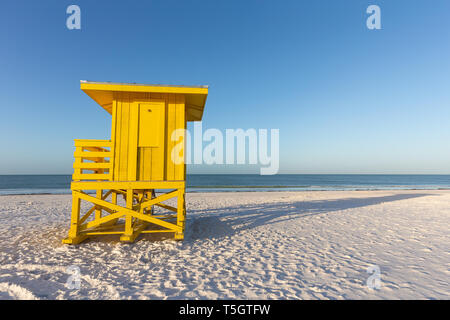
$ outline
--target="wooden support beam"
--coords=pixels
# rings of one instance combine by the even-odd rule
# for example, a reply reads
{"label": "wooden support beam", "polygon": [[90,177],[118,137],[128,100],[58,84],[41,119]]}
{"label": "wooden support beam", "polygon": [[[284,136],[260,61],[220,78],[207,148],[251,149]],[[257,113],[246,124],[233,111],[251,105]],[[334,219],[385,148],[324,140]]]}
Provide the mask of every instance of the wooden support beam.
{"label": "wooden support beam", "polygon": [[[91,207],[79,221],[79,223],[80,225],[84,223],[95,210],[98,207],[95,205]],[[106,200],[109,195],[113,193],[112,189],[111,191],[110,189],[108,192],[103,195],[102,200]],[[112,210],[104,208],[104,210],[110,213],[114,213]],[[114,200],[114,193],[112,196]]]}
{"label": "wooden support beam", "polygon": [[155,205],[171,211],[176,212],[177,212],[177,208],[170,206],[166,204],[160,203],[155,203]]}
{"label": "wooden support beam", "polygon": [[89,140],[83,139],[75,139],[74,142],[76,147],[85,147],[89,146],[96,147],[110,147],[112,146],[112,142],[109,140],[103,140],[87,139]]}
{"label": "wooden support beam", "polygon": [[69,238],[74,238],[78,235],[79,223],[80,208],[81,200],[76,194],[72,194],[72,204],[71,221],[71,225],[69,233]]}
{"label": "wooden support beam", "polygon": [[[124,233],[119,240],[123,241],[127,241],[131,242],[136,238],[134,237],[133,236],[133,231],[132,220],[133,216],[129,214],[125,214],[125,228]],[[126,204],[126,207],[131,210],[133,207],[133,191],[134,190],[131,189],[127,190]]]}
{"label": "wooden support beam", "polygon": [[77,158],[77,157],[82,158],[109,158],[113,156],[113,155],[110,151],[106,152],[99,152],[83,151],[81,152],[77,151],[74,153],[74,157]]}
{"label": "wooden support beam", "polygon": [[102,163],[96,162],[81,162],[77,163],[74,163],[73,167],[75,168],[73,169],[86,169],[86,170],[90,169],[94,170],[95,169],[101,169],[99,168],[107,169],[111,169],[112,167],[112,163],[108,162],[100,162]]}
{"label": "wooden support beam", "polygon": [[112,174],[86,174],[83,173],[79,174],[73,174],[72,179],[77,180],[110,180],[112,176]]}
{"label": "wooden support beam", "polygon": [[146,201],[141,204],[141,208],[145,208],[144,209],[156,204],[157,203],[170,199],[176,196],[177,196],[178,192],[179,191],[175,190],[174,191],[167,193],[161,195],[157,197],[150,200]]}
{"label": "wooden support beam", "polygon": [[183,189],[181,189],[177,191],[178,195],[177,202],[177,226],[181,229],[179,232],[175,233],[175,239],[178,240],[182,240],[184,239],[185,219],[185,193]]}
{"label": "wooden support beam", "polygon": [[[95,210],[95,218],[96,220],[101,218],[102,214],[102,212],[101,207],[99,207],[97,206]],[[99,199],[103,199],[103,190],[101,189],[97,190],[96,191],[96,197]]]}
{"label": "wooden support beam", "polygon": [[101,182],[91,181],[87,181],[79,182],[75,181],[71,183],[71,190],[86,190],[109,189],[119,190],[136,189],[167,189],[185,189],[185,181],[124,181],[126,182],[118,181],[107,181]]}
{"label": "wooden support beam", "polygon": [[[177,225],[155,218],[151,216],[140,213],[127,208],[122,207],[88,195],[82,192],[78,191],[73,191],[74,194],[77,194],[78,197],[82,199],[112,210],[117,211],[117,212],[111,215],[104,217],[100,220],[113,216],[115,217],[119,217],[123,215],[128,214],[134,217],[166,228],[178,232],[182,229]],[[92,223],[91,226],[95,226]]]}
{"label": "wooden support beam", "polygon": [[81,225],[79,228],[80,231],[92,228],[93,227],[101,225],[114,219],[119,218],[125,214],[122,212],[117,212],[115,213],[114,213],[96,220],[94,220],[85,224]]}

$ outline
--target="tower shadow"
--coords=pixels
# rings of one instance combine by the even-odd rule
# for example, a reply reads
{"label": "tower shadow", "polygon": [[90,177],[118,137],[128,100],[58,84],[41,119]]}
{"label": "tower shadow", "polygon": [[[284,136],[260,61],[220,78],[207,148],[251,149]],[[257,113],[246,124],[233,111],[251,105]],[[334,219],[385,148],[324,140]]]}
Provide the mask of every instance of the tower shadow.
{"label": "tower shadow", "polygon": [[197,213],[196,217],[187,220],[186,235],[185,241],[208,238],[213,239],[227,237],[245,230],[253,229],[262,226],[285,221],[311,216],[323,214],[327,214],[343,210],[364,207],[384,203],[410,199],[432,195],[433,194],[417,193],[415,194],[399,194],[379,197],[359,198],[350,198],[331,200],[303,201],[292,202],[262,203],[247,205],[232,206],[218,209],[214,208],[203,210],[190,210],[190,212]]}

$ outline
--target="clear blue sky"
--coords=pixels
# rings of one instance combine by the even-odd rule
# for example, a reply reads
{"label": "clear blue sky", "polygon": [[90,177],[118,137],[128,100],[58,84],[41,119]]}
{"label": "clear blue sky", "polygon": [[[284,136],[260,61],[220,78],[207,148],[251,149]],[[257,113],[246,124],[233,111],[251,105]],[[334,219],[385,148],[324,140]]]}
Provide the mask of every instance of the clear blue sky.
{"label": "clear blue sky", "polygon": [[[2,1],[0,12],[0,174],[31,173],[72,173],[73,138],[110,139],[110,116],[79,89],[79,80],[201,85],[211,85],[203,122],[203,128],[280,128],[280,164],[282,173],[450,173],[450,0],[380,1],[263,1],[166,0],[88,1],[24,1]],[[82,12],[82,31],[71,31],[66,28],[66,7],[71,4],[80,5]],[[371,31],[366,28],[366,8],[371,4],[380,5],[382,15],[382,30]],[[211,172],[210,168],[195,166],[189,172]]]}

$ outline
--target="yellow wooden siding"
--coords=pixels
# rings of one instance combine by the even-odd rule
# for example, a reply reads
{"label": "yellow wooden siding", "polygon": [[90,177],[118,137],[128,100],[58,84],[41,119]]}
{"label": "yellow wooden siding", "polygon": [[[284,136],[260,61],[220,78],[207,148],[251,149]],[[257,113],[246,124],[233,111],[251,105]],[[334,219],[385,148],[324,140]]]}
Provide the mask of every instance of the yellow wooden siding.
{"label": "yellow wooden siding", "polygon": [[[172,132],[177,129],[183,129],[186,125],[184,96],[173,94],[139,93],[117,93],[113,105],[113,117],[115,113],[112,132],[114,133],[113,141],[115,158],[114,165],[114,181],[169,181],[185,179],[185,164],[174,165],[171,155],[172,149],[177,142],[171,140]],[[161,103],[162,121],[156,128],[161,131],[157,135],[159,141],[155,147],[141,146],[140,140],[141,134],[140,107],[155,106]],[[144,130],[154,127],[150,126]]]}

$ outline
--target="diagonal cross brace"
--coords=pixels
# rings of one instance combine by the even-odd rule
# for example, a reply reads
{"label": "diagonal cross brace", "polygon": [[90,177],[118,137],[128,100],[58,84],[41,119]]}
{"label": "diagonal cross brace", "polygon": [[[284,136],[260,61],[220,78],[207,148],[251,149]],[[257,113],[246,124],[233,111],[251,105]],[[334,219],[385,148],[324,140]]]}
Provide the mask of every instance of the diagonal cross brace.
{"label": "diagonal cross brace", "polygon": [[[81,224],[85,222],[94,211],[96,208],[95,204],[93,207],[88,210],[84,216],[80,219],[79,224]],[[102,198],[102,200],[105,200],[112,192],[112,190],[109,190]],[[108,210],[110,210],[109,208]],[[110,213],[112,213],[111,211]]]}
{"label": "diagonal cross brace", "polygon": [[164,194],[150,200],[145,201],[140,205],[141,209],[144,209],[163,201],[170,199],[178,195],[178,190],[174,190],[174,191]]}
{"label": "diagonal cross brace", "polygon": [[[94,197],[88,195],[83,192],[73,191],[73,193],[81,199],[85,200],[106,208],[117,211],[117,212],[111,215],[106,216],[102,218],[88,223],[86,226],[93,227],[100,224],[127,214],[139,219],[158,225],[177,232],[181,232],[182,228],[174,224],[137,212],[127,208],[122,207]],[[171,194],[178,192],[174,191],[167,194],[151,200],[152,201]],[[165,199],[165,200],[175,196],[173,195]],[[163,201],[159,200],[155,202]]]}

